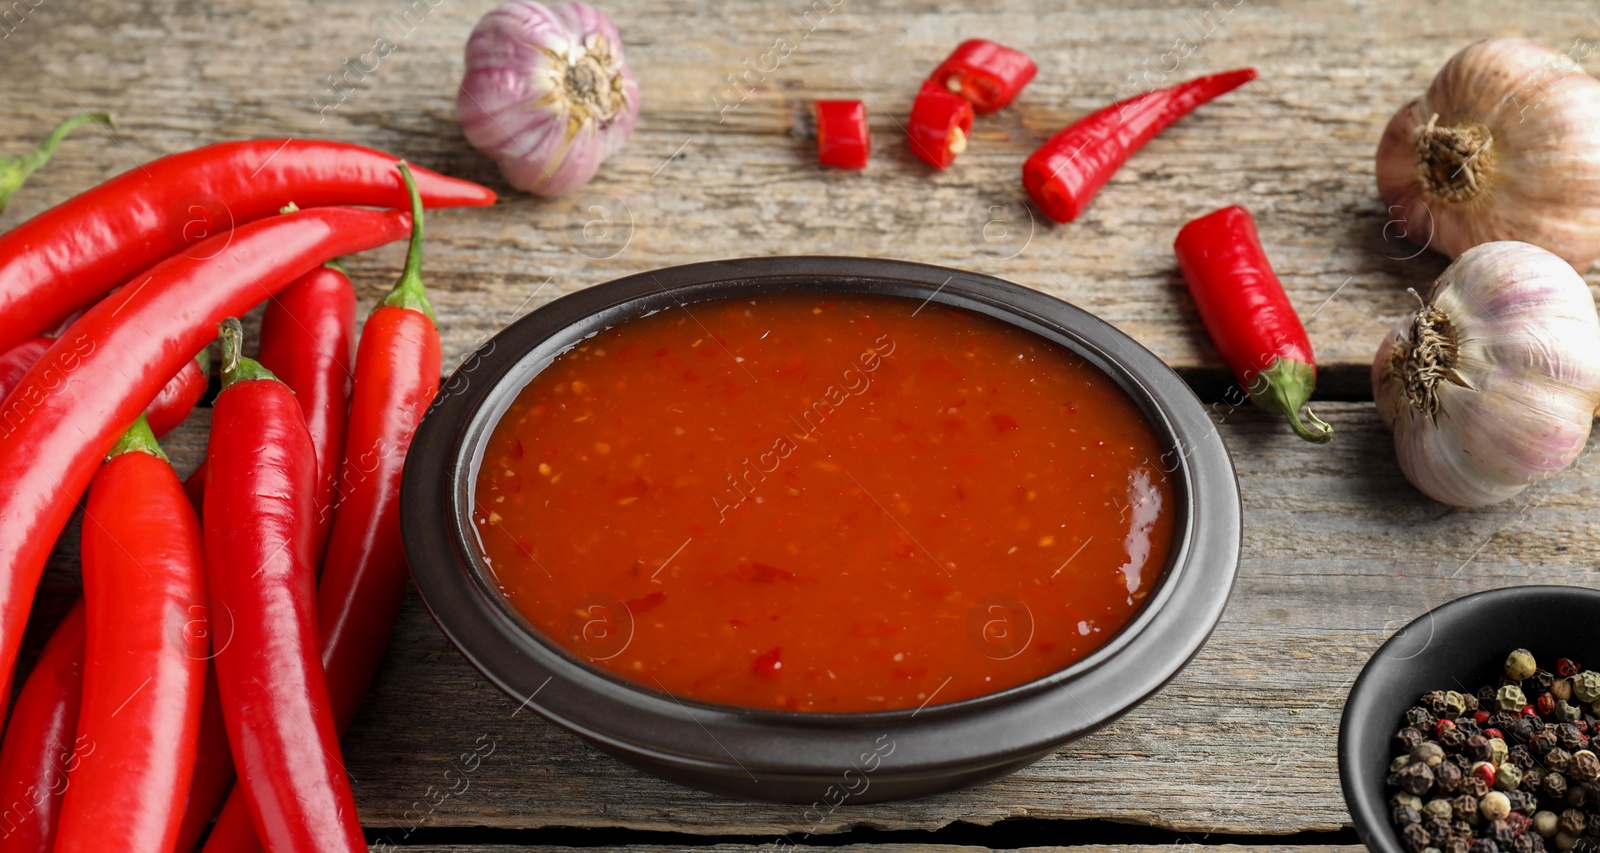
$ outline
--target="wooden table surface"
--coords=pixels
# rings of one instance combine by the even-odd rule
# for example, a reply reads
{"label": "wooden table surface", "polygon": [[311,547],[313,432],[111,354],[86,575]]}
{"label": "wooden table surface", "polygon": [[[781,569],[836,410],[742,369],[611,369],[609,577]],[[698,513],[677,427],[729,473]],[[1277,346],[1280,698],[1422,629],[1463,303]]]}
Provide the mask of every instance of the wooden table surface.
{"label": "wooden table surface", "polygon": [[[151,0],[135,3],[23,0],[4,13],[0,49],[8,96],[0,101],[0,151],[21,153],[67,112],[112,109],[120,132],[80,131],[12,203],[0,226],[8,226],[95,183],[165,153],[238,136],[322,136],[368,144],[503,191],[495,208],[430,215],[427,268],[451,366],[497,328],[561,294],[636,271],[715,258],[803,253],[884,256],[951,265],[1001,276],[1083,305],[1132,335],[1213,396],[1227,379],[1200,327],[1169,248],[1181,223],[1224,204],[1243,203],[1257,214],[1263,240],[1325,363],[1322,414],[1339,432],[1331,446],[1300,443],[1276,419],[1218,404],[1213,418],[1234,455],[1246,508],[1243,567],[1223,623],[1199,657],[1163,692],[1118,722],[1011,777],[970,790],[902,804],[843,808],[815,827],[794,807],[744,804],[680,788],[637,773],[528,713],[480,678],[448,644],[412,596],[377,684],[346,741],[346,755],[371,837],[441,851],[508,851],[535,844],[636,845],[640,850],[715,843],[739,852],[792,832],[846,833],[866,851],[957,850],[961,844],[1259,844],[1274,835],[1298,849],[1355,843],[1338,785],[1334,743],[1345,691],[1369,654],[1399,626],[1428,608],[1472,591],[1530,582],[1592,584],[1600,525],[1600,464],[1589,454],[1570,472],[1502,506],[1462,512],[1426,500],[1404,482],[1370,401],[1365,372],[1381,337],[1446,263],[1398,239],[1374,190],[1372,152],[1386,120],[1461,46],[1484,35],[1529,35],[1587,57],[1600,24],[1593,3],[1174,0],[952,3],[910,0],[783,3],[608,0],[645,99],[637,133],[578,199],[542,200],[514,193],[460,137],[453,104],[465,37],[490,1]],[[1260,68],[1261,80],[1219,100],[1157,139],[1120,171],[1078,223],[1051,227],[1029,212],[1017,179],[1020,161],[1057,127],[1144,86],[1245,65]],[[899,128],[920,78],[961,38],[981,35],[1027,50],[1042,70],[1014,107],[977,123],[971,148],[951,171],[934,175],[910,154]],[[868,103],[876,149],[864,174],[819,171],[807,133],[809,100],[856,97]],[[46,623],[75,595],[76,544],[66,536],[37,608]],[[366,306],[394,279],[401,246],[358,257],[350,266]],[[383,38],[397,47],[339,101],[322,84]],[[481,742],[495,744],[462,793],[439,798],[455,756]],[[797,46],[742,96],[727,94],[729,74],[743,74],[785,36]],[[203,410],[169,442],[182,470],[197,463],[208,421]]]}

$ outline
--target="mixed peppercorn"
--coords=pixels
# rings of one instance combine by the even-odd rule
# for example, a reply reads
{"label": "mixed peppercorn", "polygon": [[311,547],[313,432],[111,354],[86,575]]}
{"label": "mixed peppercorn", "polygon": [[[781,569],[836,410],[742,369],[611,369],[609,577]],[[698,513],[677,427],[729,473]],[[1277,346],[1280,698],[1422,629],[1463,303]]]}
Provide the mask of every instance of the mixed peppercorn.
{"label": "mixed peppercorn", "polygon": [[1590,737],[1600,733],[1600,671],[1589,671],[1565,657],[1558,661],[1554,673],[1540,669],[1532,653],[1520,648],[1508,655],[1500,681],[1474,692],[1434,691],[1422,696],[1417,705],[1407,710],[1394,742],[1396,752],[1387,781],[1392,820],[1408,850],[1414,853],[1535,853],[1549,849],[1600,853],[1600,758],[1590,747]]}

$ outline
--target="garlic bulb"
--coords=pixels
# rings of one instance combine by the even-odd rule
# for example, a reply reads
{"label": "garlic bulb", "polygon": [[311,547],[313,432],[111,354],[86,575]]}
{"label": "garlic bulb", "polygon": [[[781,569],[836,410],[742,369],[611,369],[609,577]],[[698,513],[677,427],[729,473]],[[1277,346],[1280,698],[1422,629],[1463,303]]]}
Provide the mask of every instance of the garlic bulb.
{"label": "garlic bulb", "polygon": [[1563,259],[1525,242],[1487,242],[1465,252],[1440,275],[1428,300],[1390,333],[1377,353],[1372,370],[1373,390],[1382,419],[1393,430],[1400,465],[1411,482],[1434,499],[1457,506],[1482,506],[1502,501],[1568,468],[1584,449],[1600,399],[1600,319],[1586,282]]}
{"label": "garlic bulb", "polygon": [[599,10],[578,1],[545,5],[532,0],[510,0],[487,13],[474,28],[466,48],[466,71],[457,98],[463,134],[474,147],[496,160],[507,180],[518,189],[552,197],[572,192],[592,179],[601,162],[620,148],[634,129],[640,106],[638,86],[623,57],[621,40],[612,22]]}
{"label": "garlic bulb", "polygon": [[1519,240],[1550,250],[1583,271],[1600,255],[1600,84],[1563,53],[1527,39],[1499,38],[1476,42],[1459,52],[1440,70],[1425,94],[1402,107],[1391,120],[1377,148],[1376,180],[1391,219],[1402,219],[1407,234],[1415,241],[1455,257],[1475,245],[1497,240]]}

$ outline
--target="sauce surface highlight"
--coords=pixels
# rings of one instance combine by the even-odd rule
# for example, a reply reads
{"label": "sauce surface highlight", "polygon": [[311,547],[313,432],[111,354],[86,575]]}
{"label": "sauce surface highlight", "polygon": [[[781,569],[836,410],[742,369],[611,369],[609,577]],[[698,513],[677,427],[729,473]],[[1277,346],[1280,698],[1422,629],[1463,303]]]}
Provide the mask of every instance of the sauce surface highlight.
{"label": "sauce surface highlight", "polygon": [[686,698],[740,706],[821,712],[851,712],[914,708],[993,693],[1058,671],[1101,647],[1135,615],[1166,565],[1173,538],[1173,496],[1155,430],[1118,384],[1073,352],[995,319],[901,298],[809,293],[772,295],[678,306],[604,331],[560,356],[525,387],[492,431],[476,485],[473,520],[487,565],[509,604],[550,640],[618,676]]}

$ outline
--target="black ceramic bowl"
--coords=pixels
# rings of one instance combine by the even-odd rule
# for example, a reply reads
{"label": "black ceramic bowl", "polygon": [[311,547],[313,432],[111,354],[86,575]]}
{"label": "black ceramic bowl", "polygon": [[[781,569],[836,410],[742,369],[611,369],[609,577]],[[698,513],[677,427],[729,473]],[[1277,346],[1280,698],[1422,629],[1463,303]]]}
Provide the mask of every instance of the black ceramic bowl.
{"label": "black ceramic bowl", "polygon": [[[544,305],[493,337],[448,380],[415,436],[404,476],[402,510],[406,549],[418,588],[442,630],[476,667],[513,698],[612,755],[651,774],[689,786],[739,798],[792,803],[885,801],[948,791],[1013,772],[1131,709],[1171,679],[1197,652],[1219,620],[1236,572],[1241,536],[1241,510],[1231,461],[1205,410],[1183,382],[1156,357],[1104,322],[1062,301],[989,276],[890,260],[800,257],[709,262],[639,274],[586,289]],[[914,710],[828,714],[749,709],[680,699],[607,674],[541,637],[497,592],[479,556],[469,514],[483,446],[497,420],[522,388],[556,356],[597,331],[672,305],[779,291],[861,292],[928,300],[995,317],[1072,349],[1115,379],[1141,406],[1165,444],[1164,462],[1174,481],[1178,517],[1171,563],[1136,618],[1095,654],[1049,677],[987,696]]]}
{"label": "black ceramic bowl", "polygon": [[1356,828],[1367,848],[1380,853],[1406,853],[1389,820],[1385,783],[1392,754],[1392,742],[1404,713],[1422,694],[1434,690],[1474,691],[1484,684],[1496,683],[1509,652],[1520,647],[1530,650],[1543,668],[1550,669],[1559,657],[1566,657],[1600,666],[1600,631],[1594,630],[1600,615],[1600,590],[1561,586],[1524,586],[1485,591],[1449,602],[1422,615],[1388,640],[1373,656],[1353,685],[1341,720],[1338,751],[1342,790]]}

